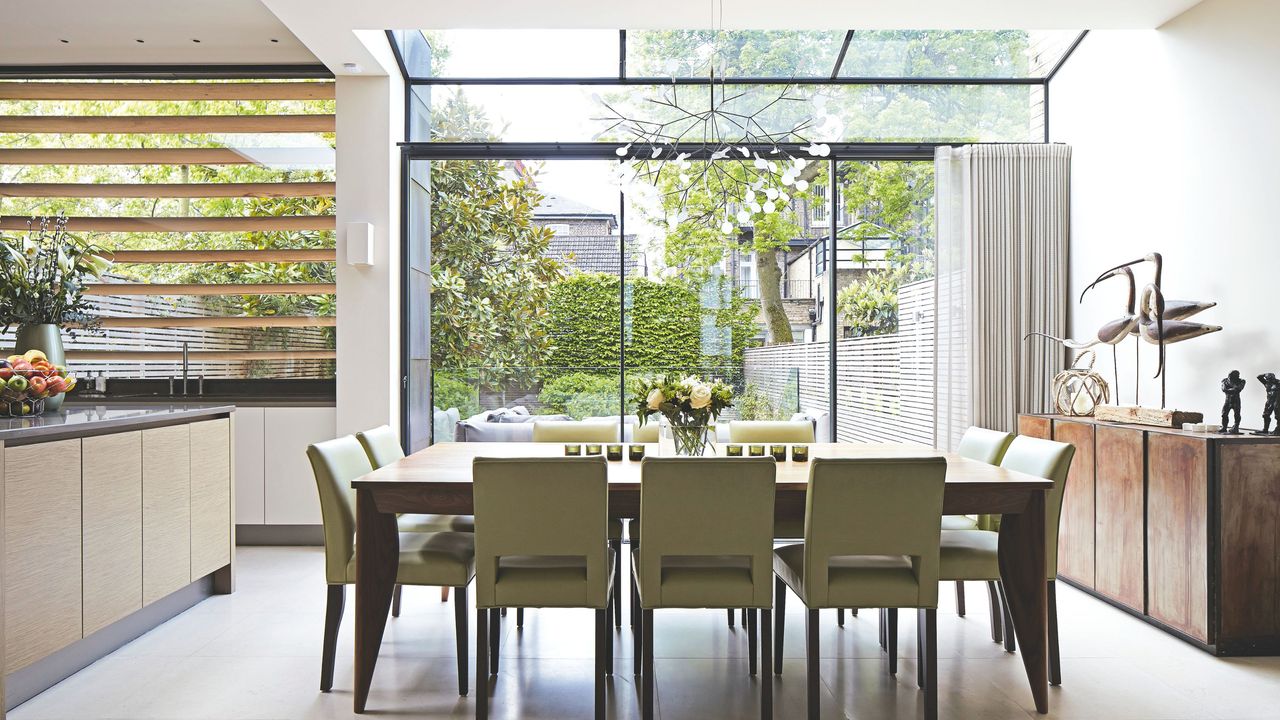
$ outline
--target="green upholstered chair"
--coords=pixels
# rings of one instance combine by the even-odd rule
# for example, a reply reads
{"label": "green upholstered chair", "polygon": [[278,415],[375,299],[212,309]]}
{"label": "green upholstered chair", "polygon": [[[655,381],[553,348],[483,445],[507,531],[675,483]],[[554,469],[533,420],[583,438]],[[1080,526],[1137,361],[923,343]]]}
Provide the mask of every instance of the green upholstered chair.
{"label": "green upholstered chair", "polygon": [[[321,508],[324,537],[326,578],[328,593],[322,660],[321,691],[328,692],[332,686],[337,638],[345,603],[345,586],[356,581],[355,532],[355,498],[350,482],[374,470],[365,451],[353,436],[345,436],[309,446],[307,452],[317,484]],[[459,694],[467,695],[467,587],[475,573],[473,534],[453,532],[403,533],[399,535],[400,549],[397,580],[398,584],[455,587],[455,615]]]}
{"label": "green upholstered chair", "polygon": [[729,443],[793,443],[812,444],[814,440],[814,429],[812,423],[804,420],[794,421],[748,421],[737,420],[729,422]]}
{"label": "green upholstered chair", "polygon": [[[974,426],[967,429],[956,448],[956,453],[966,458],[998,466],[1013,439],[1013,434]],[[963,515],[948,515],[943,517],[942,530],[998,529],[998,517],[982,515],[976,518]],[[992,641],[1001,642],[1002,632],[997,589],[994,582],[988,582],[987,587],[992,609],[991,616]],[[965,590],[963,581],[956,581],[957,612],[962,618],[966,613]]]}
{"label": "green upholstered chair", "polygon": [[[641,609],[636,653],[641,655],[642,717],[649,720],[653,717],[653,654],[654,610],[671,608],[748,608],[749,668],[754,675],[757,665],[756,619],[758,611],[766,638],[770,630],[772,603],[771,591],[773,527],[776,467],[773,458],[646,458],[642,463],[640,528],[645,541],[632,553],[638,604]],[[762,718],[772,717],[771,682],[762,682]],[[769,640],[764,643],[766,679],[769,672]]]}
{"label": "green upholstered chair", "polygon": [[[608,624],[616,564],[607,539],[608,495],[607,466],[604,457],[575,458],[475,458],[473,466],[473,488],[476,529],[477,684],[498,670],[498,610],[507,607],[589,608],[596,610],[595,718],[603,720],[605,676],[612,673],[612,631]],[[476,718],[488,717],[487,691],[477,693]]]}
{"label": "green upholstered chair", "polygon": [[[367,454],[374,470],[393,463],[405,457],[397,435],[389,426],[385,425],[356,433],[356,437]],[[400,532],[472,532],[474,528],[473,516],[462,515],[405,513],[398,516],[397,521]],[[393,596],[392,617],[398,617],[400,613],[401,599],[401,587],[397,585]],[[448,586],[441,588],[441,601],[448,601]]]}
{"label": "green upholstered chair", "polygon": [[[581,421],[535,421],[533,429],[533,442],[578,443],[619,443],[619,425],[614,423]],[[613,552],[615,565],[620,567],[622,563],[621,545],[623,526],[621,519],[608,519],[608,534]],[[613,609],[615,626],[621,626],[621,605],[616,603]],[[615,575],[614,597],[621,596],[621,573]],[[517,627],[523,627],[523,609],[517,609]]]}
{"label": "green upholstered chair", "polygon": [[604,422],[574,421],[533,421],[533,442],[586,443],[619,443],[619,424]]}
{"label": "green upholstered chair", "polygon": [[[1067,475],[1075,452],[1073,445],[1019,435],[1012,440],[1000,463],[1001,467],[1053,481],[1053,486],[1046,494],[1046,578],[1049,601],[1049,647],[1050,683],[1061,683],[1056,605],[1057,549],[1061,510]],[[945,580],[999,581],[998,531],[984,530],[943,531],[941,539],[941,577]],[[1006,649],[1013,651],[1016,645],[1007,608],[1003,613],[1005,624],[1003,635]],[[1001,606],[1007,605],[1001,596]]]}
{"label": "green upholstered chair", "polygon": [[634,425],[632,442],[637,443],[658,443],[660,440],[660,427],[659,422],[655,420],[651,420],[643,425]]}
{"label": "green upholstered chair", "polygon": [[947,463],[941,458],[847,459],[813,459],[806,501],[805,543],[775,548],[776,608],[775,672],[781,674],[786,591],[789,587],[806,607],[808,690],[808,718],[819,717],[819,609],[859,607],[887,608],[895,619],[898,608],[917,608],[919,650],[917,681],[925,691],[925,717],[931,720],[937,716],[936,636],[936,612],[938,593],[940,524]]}

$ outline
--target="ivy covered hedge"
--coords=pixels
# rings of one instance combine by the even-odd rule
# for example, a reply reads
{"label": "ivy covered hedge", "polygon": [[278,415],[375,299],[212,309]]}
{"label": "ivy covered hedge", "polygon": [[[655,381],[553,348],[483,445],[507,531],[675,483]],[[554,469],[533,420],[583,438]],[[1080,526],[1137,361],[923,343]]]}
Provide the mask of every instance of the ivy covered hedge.
{"label": "ivy covered hedge", "polygon": [[[728,288],[697,287],[675,280],[660,282],[645,278],[626,279],[627,326],[623,338],[628,368],[643,373],[646,369],[694,371],[704,368],[742,367],[744,350],[756,342],[758,305]],[[559,370],[607,374],[619,364],[619,277],[601,273],[575,273],[554,284],[548,309],[551,317],[552,349],[547,364],[553,374]]]}

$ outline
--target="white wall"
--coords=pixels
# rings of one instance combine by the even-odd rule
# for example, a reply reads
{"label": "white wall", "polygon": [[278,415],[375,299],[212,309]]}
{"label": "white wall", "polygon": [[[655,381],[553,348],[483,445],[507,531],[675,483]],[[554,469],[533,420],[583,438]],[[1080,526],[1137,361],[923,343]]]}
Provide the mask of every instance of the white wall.
{"label": "white wall", "polygon": [[[1122,281],[1112,279],[1104,293],[1091,292],[1084,305],[1075,305],[1081,290],[1102,270],[1153,251],[1163,252],[1165,263],[1163,285],[1167,299],[1216,300],[1220,305],[1191,319],[1226,327],[1222,332],[1168,347],[1168,407],[1205,412],[1207,419],[1217,419],[1222,400],[1217,381],[1235,368],[1250,380],[1244,398],[1245,425],[1258,426],[1264,393],[1254,378],[1265,371],[1280,373],[1280,123],[1280,4],[1262,0],[1207,0],[1154,31],[1096,31],[1089,34],[1050,84],[1050,128],[1053,140],[1074,146],[1070,272],[1072,337],[1089,338],[1103,321],[1122,314]],[[1159,384],[1149,379],[1155,369],[1156,347],[1144,344],[1142,399],[1148,405],[1158,403]],[[1122,401],[1132,403],[1134,341],[1120,347]],[[1102,373],[1111,378],[1110,348],[1103,353]],[[1139,287],[1148,280],[1150,269],[1140,271]]]}
{"label": "white wall", "polygon": [[[341,435],[384,424],[399,428],[400,396],[400,153],[396,143],[404,138],[404,85],[398,74],[370,76],[338,76],[336,81],[337,283],[337,432]],[[369,222],[374,226],[373,264],[367,268],[347,265],[345,228],[347,222]]]}

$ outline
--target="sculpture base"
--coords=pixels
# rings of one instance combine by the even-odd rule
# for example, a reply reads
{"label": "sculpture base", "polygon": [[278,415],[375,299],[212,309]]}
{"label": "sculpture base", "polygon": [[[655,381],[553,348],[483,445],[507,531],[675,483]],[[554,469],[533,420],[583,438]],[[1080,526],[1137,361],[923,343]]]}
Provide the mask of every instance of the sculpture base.
{"label": "sculpture base", "polygon": [[1203,413],[1136,406],[1098,405],[1093,416],[1098,420],[1111,422],[1130,423],[1162,427],[1179,428],[1186,423],[1202,423],[1204,418]]}

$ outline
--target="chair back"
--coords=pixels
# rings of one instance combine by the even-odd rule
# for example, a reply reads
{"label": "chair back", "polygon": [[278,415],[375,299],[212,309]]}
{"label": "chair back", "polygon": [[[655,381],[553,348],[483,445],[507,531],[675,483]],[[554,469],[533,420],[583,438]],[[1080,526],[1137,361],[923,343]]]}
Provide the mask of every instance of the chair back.
{"label": "chair back", "polygon": [[729,443],[801,443],[810,444],[814,442],[814,427],[812,422],[805,420],[771,421],[739,421],[730,421]]}
{"label": "chair back", "polygon": [[1075,445],[1025,436],[1017,436],[1011,443],[1000,464],[1004,468],[1053,481],[1053,486],[1046,494],[1045,500],[1046,518],[1046,579],[1055,579],[1057,574],[1058,541],[1061,512],[1067,477],[1075,451]]}
{"label": "chair back", "polygon": [[776,465],[773,458],[647,458],[642,463],[640,524],[641,532],[639,579],[646,608],[662,607],[661,587],[664,558],[727,556],[750,559],[754,607],[772,607],[774,504],[776,490]]}
{"label": "chair back", "polygon": [[324,539],[326,575],[328,584],[348,582],[347,568],[354,554],[355,522],[355,497],[350,482],[374,470],[368,456],[358,440],[350,435],[310,445],[307,449],[319,493]]}
{"label": "chair back", "polygon": [[371,463],[375,469],[391,464],[405,457],[397,435],[390,426],[384,425],[368,430],[359,432],[355,435],[368,456]]}
{"label": "chair back", "polygon": [[660,427],[659,422],[655,419],[651,419],[643,425],[635,425],[633,431],[633,437],[632,441],[635,443],[658,443],[660,440]]}
{"label": "chair back", "polygon": [[825,606],[828,602],[828,568],[832,558],[855,556],[907,556],[911,561],[919,590],[918,607],[936,607],[939,572],[939,545],[946,462],[943,458],[841,459],[817,458],[812,461],[806,504],[804,575],[805,591],[811,606]]}
{"label": "chair back", "polygon": [[956,450],[957,454],[967,458],[993,465],[999,465],[1014,437],[1014,434],[973,426],[966,430],[959,443]]}
{"label": "chair back", "polygon": [[534,442],[583,443],[619,443],[619,425],[615,423],[576,421],[534,421],[532,438]]}
{"label": "chair back", "polygon": [[607,464],[602,456],[575,458],[475,458],[473,462],[473,490],[475,521],[476,601],[479,607],[498,607],[499,563],[504,558],[580,558],[585,560],[586,579],[582,607],[605,607],[608,593],[608,509]]}

